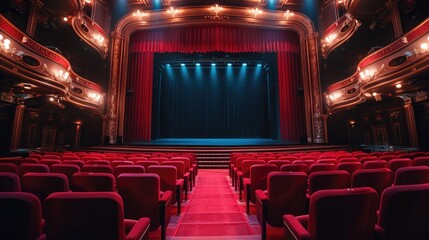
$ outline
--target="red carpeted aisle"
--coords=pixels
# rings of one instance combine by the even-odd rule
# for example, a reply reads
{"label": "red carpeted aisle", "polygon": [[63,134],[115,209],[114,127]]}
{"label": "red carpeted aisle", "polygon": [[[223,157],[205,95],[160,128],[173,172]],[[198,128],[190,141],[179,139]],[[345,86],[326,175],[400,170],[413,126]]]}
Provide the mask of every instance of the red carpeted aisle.
{"label": "red carpeted aisle", "polygon": [[195,189],[190,197],[187,208],[181,216],[171,239],[187,239],[191,238],[200,239],[259,239],[259,236],[254,233],[245,216],[237,202],[236,198],[227,177],[228,173],[226,169],[216,170],[207,170],[201,169],[198,174],[198,180]]}

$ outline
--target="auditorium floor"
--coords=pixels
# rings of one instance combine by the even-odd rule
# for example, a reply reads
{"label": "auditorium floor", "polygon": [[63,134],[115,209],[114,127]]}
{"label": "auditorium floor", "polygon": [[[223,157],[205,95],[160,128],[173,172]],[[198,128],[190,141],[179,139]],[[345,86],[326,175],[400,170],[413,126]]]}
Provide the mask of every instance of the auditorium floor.
{"label": "auditorium floor", "polygon": [[[182,205],[182,214],[178,216],[174,214],[167,229],[167,239],[175,240],[190,239],[205,239],[209,240],[220,239],[225,240],[234,239],[253,240],[260,239],[260,227],[256,218],[255,207],[251,208],[252,215],[245,214],[245,202],[238,202],[238,193],[232,188],[227,169],[199,169],[196,186],[189,195],[189,200]],[[268,227],[268,239],[274,240],[283,239],[283,229],[275,229]],[[157,231],[150,234],[151,239],[159,239]]]}

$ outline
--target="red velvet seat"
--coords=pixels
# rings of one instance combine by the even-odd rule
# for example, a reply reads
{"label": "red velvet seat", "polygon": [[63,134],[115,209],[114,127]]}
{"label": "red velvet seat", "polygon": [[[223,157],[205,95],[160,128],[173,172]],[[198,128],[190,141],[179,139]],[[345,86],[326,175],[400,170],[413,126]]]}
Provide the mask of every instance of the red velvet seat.
{"label": "red velvet seat", "polygon": [[188,192],[190,180],[190,174],[189,172],[185,170],[185,163],[181,161],[172,161],[168,160],[170,161],[164,161],[159,165],[168,165],[176,167],[177,173],[177,180],[180,181],[180,180],[183,181],[183,186],[185,198],[183,199],[187,200],[188,198]]}
{"label": "red velvet seat", "polygon": [[63,155],[61,159],[63,160],[61,161],[70,160],[80,160],[80,157],[76,155]]}
{"label": "red velvet seat", "polygon": [[45,225],[46,233],[42,239],[63,240],[89,239],[118,240],[131,239],[135,240],[144,239],[148,239],[148,234],[150,219],[146,218],[141,218],[137,220],[124,220],[123,200],[117,193],[110,192],[88,193],[66,192],[68,193],[53,193],[45,200]]}
{"label": "red velvet seat", "polygon": [[55,164],[50,167],[50,172],[55,173],[61,173],[67,176],[69,183],[71,182],[71,179],[74,173],[80,172],[80,168],[78,165],[70,164]]}
{"label": "red velvet seat", "polygon": [[21,177],[21,188],[23,192],[27,192],[33,194],[39,198],[43,209],[44,204],[44,200],[45,200],[47,196],[54,192],[65,192],[69,191],[69,184],[67,176],[63,174],[59,173],[35,173],[31,172],[27,173]]}
{"label": "red velvet seat", "polygon": [[336,169],[336,165],[331,163],[315,163],[311,165],[309,169],[309,174],[314,173],[312,172],[327,171],[331,171]]}
{"label": "red velvet seat", "polygon": [[[19,176],[16,174],[8,172],[0,172],[0,192],[19,192],[21,191],[20,180]],[[1,236],[1,232],[0,234]]]}
{"label": "red velvet seat", "polygon": [[42,217],[40,200],[33,194],[22,192],[0,192],[0,238],[3,239],[32,240],[37,239],[42,233]]}
{"label": "red velvet seat", "polygon": [[149,166],[155,165],[159,165],[160,164],[156,161],[138,161],[134,163],[136,164],[134,165],[140,165],[144,167],[145,169],[146,170],[147,170]]}
{"label": "red velvet seat", "polygon": [[350,187],[351,177],[349,173],[343,170],[335,170],[331,171],[327,171],[315,172],[309,175],[308,193],[310,196],[314,193],[320,190],[331,189],[341,189]]}
{"label": "red velvet seat", "polygon": [[299,164],[303,163],[307,165],[309,169],[311,165],[315,163],[315,161],[313,160],[295,160],[297,161],[293,161],[292,164]]}
{"label": "red velvet seat", "polygon": [[419,240],[425,240],[429,239],[429,204],[429,184],[420,184],[418,185],[394,186],[385,189],[381,197],[380,209],[379,213],[378,226],[382,228],[382,233],[380,234],[380,239],[391,240],[402,240],[406,239]]}
{"label": "red velvet seat", "polygon": [[66,164],[72,164],[77,166],[81,169],[85,164],[86,163],[82,160],[63,160],[63,162],[61,163]]}
{"label": "red velvet seat", "polygon": [[368,161],[367,160],[364,164],[363,162],[363,169],[369,169],[386,168],[387,166],[387,162],[383,160],[372,160]]}
{"label": "red velvet seat", "polygon": [[429,156],[421,156],[417,157],[414,157],[412,161],[412,166],[429,166]]}
{"label": "red velvet seat", "polygon": [[40,160],[47,159],[53,160],[51,159],[61,160],[61,156],[56,154],[46,154],[42,156]]}
{"label": "red velvet seat", "polygon": [[101,160],[102,158],[100,156],[96,155],[85,155],[87,156],[83,156],[82,155],[81,160],[85,162],[92,160]]}
{"label": "red velvet seat", "polygon": [[329,158],[325,159],[320,159],[315,162],[317,163],[326,163],[337,164],[337,160],[333,158]]}
{"label": "red velvet seat", "polygon": [[429,167],[425,166],[412,166],[408,167],[404,167],[397,170],[395,176],[393,185],[403,185],[418,184],[429,183]]}
{"label": "red velvet seat", "polygon": [[388,162],[392,159],[398,158],[397,157],[397,155],[391,154],[385,154],[387,155],[383,155],[379,157],[379,160],[383,160],[387,162]]}
{"label": "red velvet seat", "polygon": [[267,191],[257,190],[255,191],[257,208],[257,218],[261,228],[261,239],[266,239],[266,223],[274,227],[283,227],[282,215],[288,214],[295,215],[293,216],[304,214],[307,185],[308,178],[306,174],[301,172],[279,172],[269,172],[267,180]]}
{"label": "red velvet seat", "polygon": [[18,166],[16,164],[10,163],[2,163],[1,161],[0,166],[0,172],[7,172],[12,173],[18,175],[19,175],[19,173]]}
{"label": "red velvet seat", "polygon": [[256,160],[255,158],[247,156],[243,156],[245,157],[238,157],[236,160],[236,161],[235,165],[233,169],[233,175],[232,182],[233,180],[233,185],[235,188],[235,190],[238,190],[239,184],[239,177],[237,176],[237,172],[242,171],[242,165],[243,161],[248,160]]}
{"label": "red velvet seat", "polygon": [[240,201],[242,201],[242,193],[244,190],[244,186],[243,179],[245,178],[249,178],[250,176],[250,168],[254,165],[258,164],[262,164],[262,165],[266,163],[264,160],[260,159],[256,160],[244,160],[242,163],[242,170],[237,170],[236,175],[238,179],[239,200]]}
{"label": "red velvet seat", "polygon": [[183,180],[177,180],[177,171],[176,167],[168,165],[151,165],[153,166],[149,166],[146,172],[149,173],[154,173],[158,175],[159,175],[161,182],[160,186],[162,192],[171,191],[172,193],[172,198],[171,202],[174,203],[178,202],[177,203],[177,210],[179,215],[181,211],[181,202],[183,198],[182,195],[184,185]]}
{"label": "red velvet seat", "polygon": [[285,164],[289,164],[292,162],[285,160],[271,160],[266,163],[268,164],[273,164],[275,165],[280,169],[281,166]]}
{"label": "red velvet seat", "polygon": [[19,172],[20,176],[22,176],[27,173],[32,172],[48,173],[49,172],[49,168],[46,164],[32,163],[24,163],[19,166]]}
{"label": "red velvet seat", "polygon": [[304,163],[297,163],[293,164],[285,164],[280,167],[280,171],[293,172],[302,172],[307,173],[308,171],[308,165]]}
{"label": "red velvet seat", "polygon": [[78,172],[73,175],[70,185],[71,190],[75,192],[90,192],[115,191],[115,179],[113,174],[105,173],[94,173],[82,172]]}
{"label": "red velvet seat", "polygon": [[376,214],[377,208],[377,192],[371,188],[366,187],[362,188],[326,190],[318,191],[312,195],[310,201],[309,214],[301,216],[285,215],[283,217],[286,235],[286,239],[341,240],[373,240],[375,235]]}
{"label": "red velvet seat", "polygon": [[374,189],[378,193],[378,197],[380,197],[382,193],[386,188],[391,186],[393,182],[393,178],[394,176],[391,170],[386,168],[380,168],[378,169],[363,169],[355,171],[352,176],[352,182],[351,184],[352,188],[363,187],[370,187]]}
{"label": "red velvet seat", "polygon": [[150,157],[149,160],[150,161],[155,161],[161,164],[163,161],[169,161],[169,158],[164,156],[152,156],[154,157]]}
{"label": "red velvet seat", "polygon": [[125,161],[114,161],[110,162],[110,166],[111,166],[113,170],[118,166],[121,165],[134,165],[134,162],[130,161],[129,161],[123,160]]}
{"label": "red velvet seat", "polygon": [[362,164],[359,162],[341,162],[337,164],[336,169],[337,170],[344,170],[348,172],[351,176],[356,170],[362,169]]}
{"label": "red velvet seat", "polygon": [[143,166],[139,165],[119,165],[114,168],[114,175],[116,180],[120,174],[125,173],[145,173],[145,169]]}
{"label": "red velvet seat", "polygon": [[48,167],[50,167],[55,164],[60,164],[61,162],[61,160],[55,159],[43,159],[39,161],[39,163],[48,165]]}
{"label": "red velvet seat", "polygon": [[180,161],[184,163],[185,167],[185,172],[189,172],[189,190],[192,191],[192,187],[194,183],[195,179],[194,172],[194,170],[191,163],[191,158],[187,156],[175,156],[171,158],[170,161]]}
{"label": "red velvet seat", "polygon": [[409,158],[402,158],[398,159],[392,159],[387,163],[387,167],[395,174],[396,172],[399,168],[411,166],[412,162]]}
{"label": "red velvet seat", "polygon": [[367,161],[379,160],[378,157],[374,156],[373,156],[369,155],[371,156],[362,157],[358,160],[363,164]]}
{"label": "red velvet seat", "polygon": [[126,218],[133,219],[138,219],[142,217],[146,217],[151,219],[150,231],[158,229],[161,225],[161,239],[166,239],[166,229],[171,217],[171,207],[170,203],[172,195],[172,191],[167,191],[163,193],[160,192],[160,179],[157,174],[149,173],[144,174],[128,173],[123,173],[117,178],[118,192],[122,197],[124,202],[124,213]]}
{"label": "red velvet seat", "polygon": [[111,166],[110,165],[106,165],[90,164],[85,164],[81,169],[82,172],[86,172],[101,173],[108,173],[113,174],[113,170]]}
{"label": "red velvet seat", "polygon": [[260,190],[267,190],[267,178],[269,173],[279,170],[277,166],[272,164],[257,164],[250,167],[250,173],[249,178],[243,178],[244,189],[244,193],[246,197],[246,212],[250,215],[250,202],[256,203],[255,191],[259,189]]}

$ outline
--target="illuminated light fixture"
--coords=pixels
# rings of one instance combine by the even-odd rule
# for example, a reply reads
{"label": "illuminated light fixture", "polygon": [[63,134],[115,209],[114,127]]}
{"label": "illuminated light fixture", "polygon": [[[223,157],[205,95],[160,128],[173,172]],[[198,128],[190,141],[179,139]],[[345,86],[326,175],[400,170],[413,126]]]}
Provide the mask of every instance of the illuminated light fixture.
{"label": "illuminated light fixture", "polygon": [[342,4],[346,1],[344,0],[338,0],[338,2],[337,0],[338,4]]}
{"label": "illuminated light fixture", "polygon": [[29,90],[33,89],[32,88],[30,84],[23,84],[23,88]]}
{"label": "illuminated light fixture", "polygon": [[89,3],[88,4],[92,3],[92,0],[85,0],[85,3]]}
{"label": "illuminated light fixture", "polygon": [[164,66],[169,67],[170,67],[170,64],[167,64]]}
{"label": "illuminated light fixture", "polygon": [[243,63],[242,66],[247,66],[247,63]]}
{"label": "illuminated light fixture", "polygon": [[262,10],[258,8],[252,8],[250,11],[251,15],[252,13],[254,17],[256,17],[261,14],[262,14]]}
{"label": "illuminated light fixture", "polygon": [[49,101],[53,102],[55,100],[53,99],[55,98],[51,97],[50,96]]}
{"label": "illuminated light fixture", "polygon": [[361,71],[359,74],[361,79],[365,81],[372,79],[375,75],[375,71],[374,70],[370,70],[366,69],[365,71]]}
{"label": "illuminated light fixture", "polygon": [[199,66],[200,66],[200,63],[197,63],[194,65]]}
{"label": "illuminated light fixture", "polygon": [[5,39],[2,41],[1,41],[2,39],[0,39],[0,43],[3,43],[1,44],[4,49],[4,50],[8,50],[10,49],[10,45],[11,41],[9,39]]}
{"label": "illuminated light fixture", "polygon": [[170,7],[167,11],[167,13],[171,15],[173,17],[175,17],[175,15],[179,10],[173,7]]}
{"label": "illuminated light fixture", "polygon": [[399,83],[394,86],[398,89],[402,88],[402,84]]}
{"label": "illuminated light fixture", "polygon": [[134,12],[133,15],[134,16],[140,18],[140,19],[148,15],[148,13],[143,12],[139,10],[138,10]]}
{"label": "illuminated light fixture", "polygon": [[0,34],[0,41],[3,40],[3,35]]}
{"label": "illuminated light fixture", "polygon": [[216,66],[216,63],[211,63],[211,66]]}
{"label": "illuminated light fixture", "polygon": [[257,64],[257,67],[261,67],[263,65],[261,64]]}
{"label": "illuminated light fixture", "polygon": [[98,102],[100,100],[101,96],[100,94],[94,92],[90,92],[89,94],[88,92],[88,97],[93,101]]}
{"label": "illuminated light fixture", "polygon": [[372,96],[374,96],[374,97],[378,95],[375,91],[374,93],[373,91]]}
{"label": "illuminated light fixture", "polygon": [[350,120],[349,123],[350,125],[354,125],[356,122],[354,120]]}
{"label": "illuminated light fixture", "polygon": [[103,36],[99,34],[95,34],[94,33],[93,38],[97,43],[99,45],[104,45],[104,40],[105,40]]}
{"label": "illuminated light fixture", "polygon": [[179,64],[183,67],[186,65],[183,63]]}
{"label": "illuminated light fixture", "polygon": [[213,5],[215,6],[211,6],[210,10],[215,13],[215,14],[217,17],[219,13],[220,14],[223,10],[223,7],[217,4]]}
{"label": "illuminated light fixture", "polygon": [[286,18],[287,19],[288,19],[294,15],[294,12],[289,10],[286,10],[283,14]]}
{"label": "illuminated light fixture", "polygon": [[344,95],[338,92],[336,92],[329,95],[330,100],[334,101],[342,97]]}
{"label": "illuminated light fixture", "polygon": [[228,63],[227,66],[232,66],[232,63]]}
{"label": "illuminated light fixture", "polygon": [[336,38],[337,40],[338,35],[336,34],[330,34],[325,38],[325,42],[328,44],[332,43]]}
{"label": "illuminated light fixture", "polygon": [[429,45],[428,47],[428,43],[422,43],[420,46],[422,50],[426,51],[427,49],[428,51]]}
{"label": "illuminated light fixture", "polygon": [[58,80],[60,80],[64,81],[68,79],[69,77],[69,72],[61,70],[59,70],[55,75]]}
{"label": "illuminated light fixture", "polygon": [[63,21],[67,22],[68,21],[68,17],[63,17]]}
{"label": "illuminated light fixture", "polygon": [[363,94],[367,97],[371,97],[371,95],[372,94],[368,93]]}

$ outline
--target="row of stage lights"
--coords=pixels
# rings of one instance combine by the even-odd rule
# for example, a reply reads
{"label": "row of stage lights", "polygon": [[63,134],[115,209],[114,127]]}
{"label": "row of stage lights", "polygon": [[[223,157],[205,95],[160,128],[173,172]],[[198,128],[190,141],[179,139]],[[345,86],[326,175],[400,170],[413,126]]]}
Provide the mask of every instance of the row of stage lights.
{"label": "row of stage lights", "polygon": [[181,67],[192,66],[198,67],[205,66],[209,66],[213,67],[220,66],[226,66],[230,67],[235,66],[240,66],[244,67],[249,66],[260,67],[264,66],[260,63],[255,64],[243,63],[221,63],[223,64],[215,63],[186,63],[172,64],[168,63],[163,65],[166,67],[181,66]]}

